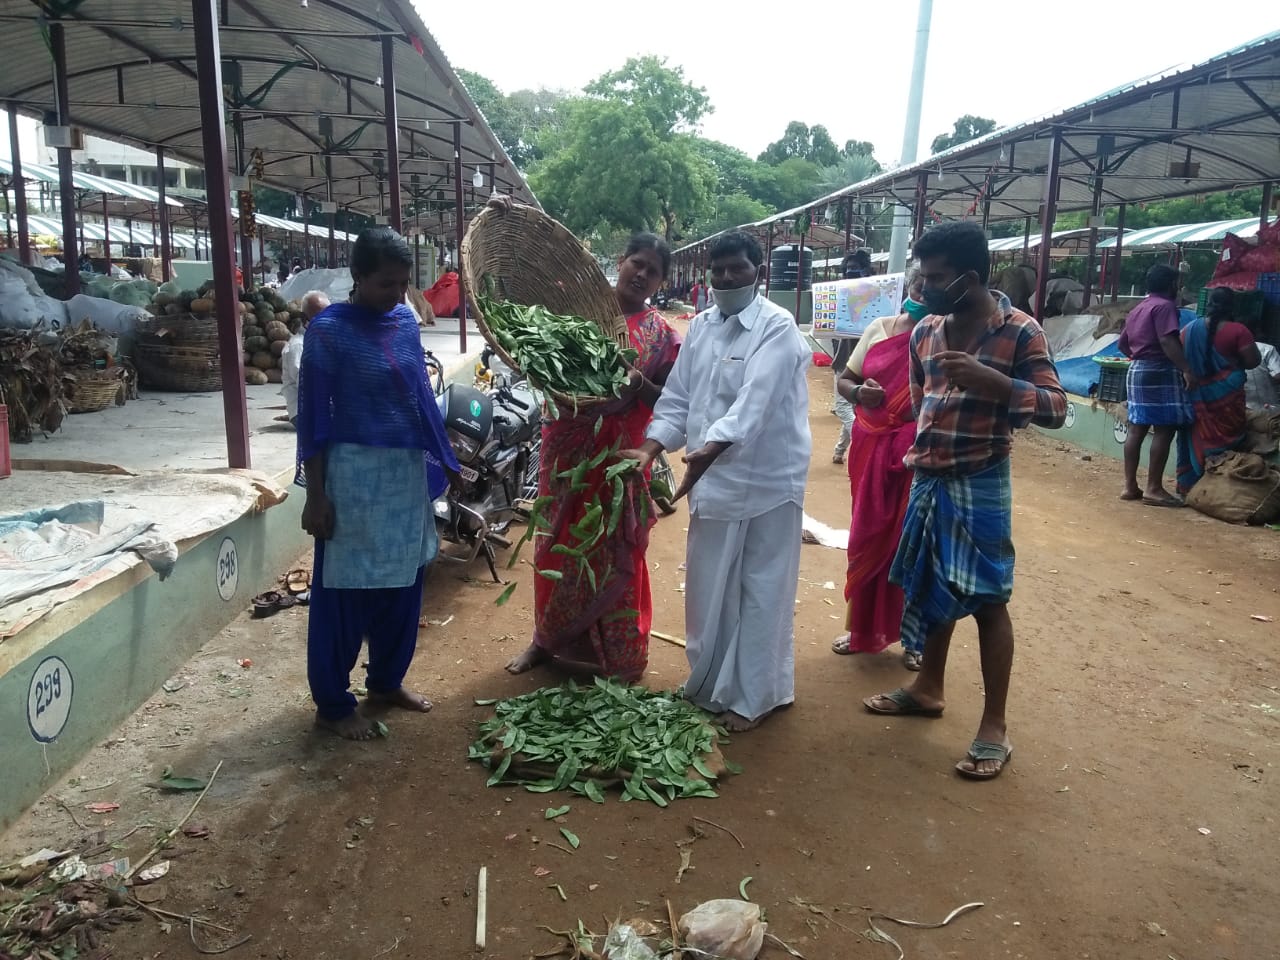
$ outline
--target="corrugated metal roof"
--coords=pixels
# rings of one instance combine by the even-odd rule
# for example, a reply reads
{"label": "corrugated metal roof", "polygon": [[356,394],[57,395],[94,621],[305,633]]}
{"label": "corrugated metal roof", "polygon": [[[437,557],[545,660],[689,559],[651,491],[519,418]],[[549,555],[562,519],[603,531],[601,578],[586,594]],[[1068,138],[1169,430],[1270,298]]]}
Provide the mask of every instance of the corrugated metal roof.
{"label": "corrugated metal roof", "polygon": [[[888,171],[767,219],[764,223],[785,220],[844,197],[895,202],[914,208],[917,182],[926,175],[928,216],[939,220],[980,217],[983,198],[990,194],[992,220],[1039,218],[1054,131],[1061,131],[1059,211],[1091,209],[1096,177],[1101,174],[1103,206],[1144,202],[1250,186],[1280,178],[1280,31],[1275,31],[1193,66],[1178,66],[1115,89],[1076,106],[1002,129],[914,164]],[[1173,168],[1189,161],[1194,168]]]}
{"label": "corrugated metal roof", "polygon": [[[450,228],[453,202],[453,120],[461,121],[463,181],[468,202],[479,206],[489,198],[491,164],[499,189],[535,205],[536,200],[408,0],[378,0],[364,5],[331,0],[226,0],[220,33],[225,89],[230,94],[228,61],[238,64],[247,156],[255,148],[262,151],[267,183],[320,200],[326,199],[325,153],[331,157],[334,201],[365,213],[379,213],[379,163],[385,154],[382,37],[391,37],[397,92],[401,188],[406,207],[416,197],[438,209],[435,233]],[[150,147],[163,146],[182,161],[204,165],[195,71],[194,35],[189,8],[138,0],[85,0],[64,18],[69,65],[70,114],[74,124],[94,133]],[[6,65],[0,80],[0,100],[16,101],[21,112],[38,117],[54,107],[50,51],[42,35],[41,6],[16,0],[0,0],[0,61]],[[487,180],[482,191],[470,187],[477,164]],[[319,127],[322,115],[332,119],[332,136],[328,144]],[[229,130],[228,151],[235,160]]]}
{"label": "corrugated metal roof", "polygon": [[[101,177],[81,171],[72,171],[73,184],[78,189],[90,192],[145,201],[149,203],[158,203],[159,193],[152,188],[123,181]],[[45,165],[23,162],[23,179],[31,182],[59,183],[59,170]],[[13,174],[13,165],[9,158],[0,158],[0,176],[10,178]],[[183,206],[182,200],[166,195],[166,205],[178,207]]]}
{"label": "corrugated metal roof", "polygon": [[[1147,228],[1126,232],[1122,239],[1122,249],[1145,247],[1162,247],[1189,243],[1222,241],[1229,232],[1243,238],[1255,237],[1260,230],[1260,218],[1253,217],[1240,219]],[[1099,243],[1099,248],[1113,248],[1116,244],[1116,238],[1112,237]]]}

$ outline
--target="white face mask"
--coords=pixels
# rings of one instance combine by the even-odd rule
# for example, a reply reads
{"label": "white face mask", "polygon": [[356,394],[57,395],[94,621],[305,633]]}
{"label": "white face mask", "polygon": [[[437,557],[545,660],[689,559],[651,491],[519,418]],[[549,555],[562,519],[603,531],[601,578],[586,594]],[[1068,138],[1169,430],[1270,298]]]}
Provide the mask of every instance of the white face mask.
{"label": "white face mask", "polygon": [[737,288],[724,290],[712,288],[711,293],[712,299],[725,316],[737,315],[747,308],[755,299],[757,286],[755,281],[749,285]]}

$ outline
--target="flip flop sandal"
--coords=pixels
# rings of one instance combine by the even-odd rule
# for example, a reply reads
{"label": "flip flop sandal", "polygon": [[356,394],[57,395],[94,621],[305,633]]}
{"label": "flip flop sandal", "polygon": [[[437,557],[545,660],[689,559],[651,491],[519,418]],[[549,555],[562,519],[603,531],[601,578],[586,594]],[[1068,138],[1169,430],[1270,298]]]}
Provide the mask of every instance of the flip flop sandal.
{"label": "flip flop sandal", "polygon": [[288,594],[296,597],[309,592],[311,584],[310,574],[306,569],[298,568],[288,572],[283,580]]}
{"label": "flip flop sandal", "polygon": [[253,598],[252,603],[255,618],[263,618],[271,616],[283,609],[294,606],[297,601],[293,598],[282,594],[277,591],[268,591]]}
{"label": "flip flop sandal", "polygon": [[831,645],[832,652],[841,656],[848,656],[855,655],[856,651],[850,649],[850,644],[851,640],[848,633],[834,639]]}
{"label": "flip flop sandal", "polygon": [[1156,507],[1169,508],[1181,508],[1185,506],[1184,502],[1175,498],[1164,499],[1162,498],[1152,498],[1144,496],[1141,501],[1144,505]]}
{"label": "flip flop sandal", "polygon": [[[864,699],[863,703],[865,708],[873,714],[893,716],[907,716],[912,715],[933,718],[941,717],[943,713],[942,708],[930,708],[922,706],[906,689],[900,688],[893,691]],[[894,705],[892,709],[877,705],[880,700],[890,701]]]}
{"label": "flip flop sandal", "polygon": [[[966,758],[958,763],[955,768],[956,772],[963,777],[972,780],[992,780],[999,776],[1011,761],[1013,753],[1012,745],[1007,743],[995,743],[974,739]],[[963,765],[967,761],[975,765],[982,760],[997,760],[999,764],[993,772],[987,773],[979,772],[975,769],[968,769]]]}
{"label": "flip flop sandal", "polygon": [[922,654],[911,651],[904,651],[902,655],[902,662],[905,669],[914,672],[919,672],[922,668]]}

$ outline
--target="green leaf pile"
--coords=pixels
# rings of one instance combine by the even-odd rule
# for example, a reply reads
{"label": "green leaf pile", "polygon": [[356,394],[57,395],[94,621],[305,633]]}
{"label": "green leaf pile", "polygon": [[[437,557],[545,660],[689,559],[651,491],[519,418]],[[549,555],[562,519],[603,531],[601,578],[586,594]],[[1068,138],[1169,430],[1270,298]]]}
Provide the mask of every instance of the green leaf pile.
{"label": "green leaf pile", "polygon": [[493,335],[534,385],[570,397],[617,397],[628,378],[627,365],[636,359],[636,350],[622,348],[595,323],[580,317],[555,315],[540,305],[529,306],[499,301],[480,292],[476,297],[477,306]]}
{"label": "green leaf pile", "polygon": [[[621,783],[623,801],[644,800],[662,807],[679,798],[718,796],[713,784],[717,777],[705,762],[721,733],[711,722],[708,715],[678,695],[598,678],[588,687],[572,682],[496,702],[494,716],[481,725],[479,738],[470,747],[469,758],[483,763],[492,771],[487,784],[516,783],[535,793],[568,790],[603,804],[605,784]],[[533,778],[527,769],[546,770],[549,775]]]}

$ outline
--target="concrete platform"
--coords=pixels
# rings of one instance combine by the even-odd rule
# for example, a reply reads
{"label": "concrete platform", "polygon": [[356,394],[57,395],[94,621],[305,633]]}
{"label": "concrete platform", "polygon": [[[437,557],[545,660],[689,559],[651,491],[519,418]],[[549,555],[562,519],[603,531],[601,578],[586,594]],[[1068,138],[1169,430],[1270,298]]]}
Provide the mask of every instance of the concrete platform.
{"label": "concrete platform", "polygon": [[[154,693],[160,684],[246,608],[253,596],[273,586],[311,544],[299,525],[303,498],[295,494],[269,509],[247,513],[219,529],[178,543],[179,557],[173,573],[163,582],[143,563],[98,583],[4,641],[0,659],[0,728],[10,732],[0,753],[0,830],[6,828],[107,733]],[[227,466],[221,394],[145,393],[122,408],[68,417],[61,432],[13,448],[14,460],[75,461],[115,465],[134,472],[210,470]],[[296,438],[292,428],[273,419],[284,410],[278,386],[248,388],[252,466],[286,488],[292,484]],[[443,363],[448,381],[470,383],[483,341],[473,329],[465,356],[458,348],[457,320],[443,320],[423,333],[423,344]],[[68,502],[59,492],[59,479],[69,473],[49,471],[47,506]],[[0,506],[4,503],[5,481],[0,479]]]}

